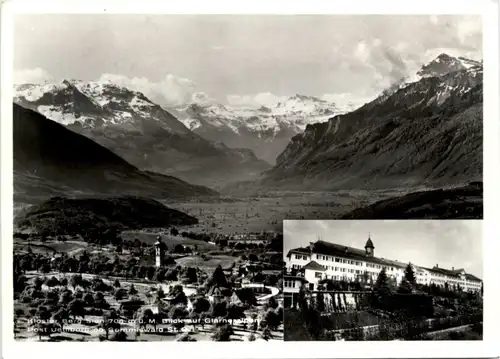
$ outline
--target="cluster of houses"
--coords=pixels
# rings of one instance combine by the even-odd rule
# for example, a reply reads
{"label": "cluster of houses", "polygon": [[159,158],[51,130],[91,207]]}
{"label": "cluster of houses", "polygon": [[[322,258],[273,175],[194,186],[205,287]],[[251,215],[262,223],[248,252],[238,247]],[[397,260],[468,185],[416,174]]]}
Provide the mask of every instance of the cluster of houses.
{"label": "cluster of houses", "polygon": [[[313,291],[318,289],[318,283],[324,279],[330,279],[334,281],[345,281],[349,282],[361,280],[368,283],[373,283],[382,269],[386,270],[387,275],[399,284],[404,277],[404,271],[408,264],[394,260],[375,257],[373,241],[368,237],[364,250],[320,240],[313,243],[306,247],[295,248],[288,252],[285,263],[288,273],[296,273],[296,275],[285,275],[283,287],[286,298],[299,292],[301,286],[305,285],[307,289]],[[463,291],[476,292],[482,291],[482,280],[462,269],[447,269],[441,268],[437,265],[432,268],[428,268],[411,264],[414,270],[417,283],[425,285],[433,284],[452,289],[460,287]]]}

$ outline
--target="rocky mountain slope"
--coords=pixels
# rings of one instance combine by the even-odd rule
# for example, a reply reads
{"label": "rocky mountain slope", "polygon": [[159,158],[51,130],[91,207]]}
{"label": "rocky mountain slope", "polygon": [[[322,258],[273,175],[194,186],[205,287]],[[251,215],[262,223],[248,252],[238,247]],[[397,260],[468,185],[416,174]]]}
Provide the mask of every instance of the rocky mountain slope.
{"label": "rocky mountain slope", "polygon": [[195,134],[181,123],[170,113],[148,99],[141,93],[107,82],[94,82],[70,81],[66,80],[59,84],[46,84],[42,85],[24,84],[16,87],[14,102],[36,111],[76,132],[92,139],[101,145],[111,150],[138,168],[176,176],[192,183],[215,186],[235,180],[251,179],[259,175],[262,171],[270,168],[269,164],[259,159],[248,149],[231,149],[224,145],[210,142]]}
{"label": "rocky mountain slope", "polygon": [[297,134],[302,132],[308,124],[326,121],[333,116],[345,112],[334,104],[311,96],[295,95],[270,106],[254,107],[238,107],[219,104],[201,99],[190,104],[170,109],[183,123],[195,133],[211,141],[220,141],[232,148],[242,147],[251,149],[260,158],[274,164],[278,155],[282,152],[292,137]]}
{"label": "rocky mountain slope", "polygon": [[48,119],[38,113],[15,104],[13,108],[14,184],[15,202],[32,203],[54,195],[88,195],[103,194],[149,196],[164,198],[175,198],[191,196],[216,195],[216,192],[205,187],[192,185],[174,177],[141,171],[109,150],[86,137],[69,130],[62,125]]}
{"label": "rocky mountain slope", "polygon": [[443,54],[426,65],[411,79],[404,79],[394,87],[386,91],[373,101],[352,112],[334,117],[327,122],[308,125],[304,132],[295,136],[278,158],[276,166],[265,174],[265,179],[258,185],[276,186],[283,188],[313,188],[317,189],[350,188],[381,188],[406,187],[418,185],[441,186],[466,183],[482,179],[483,73],[482,64],[471,60],[459,59]]}

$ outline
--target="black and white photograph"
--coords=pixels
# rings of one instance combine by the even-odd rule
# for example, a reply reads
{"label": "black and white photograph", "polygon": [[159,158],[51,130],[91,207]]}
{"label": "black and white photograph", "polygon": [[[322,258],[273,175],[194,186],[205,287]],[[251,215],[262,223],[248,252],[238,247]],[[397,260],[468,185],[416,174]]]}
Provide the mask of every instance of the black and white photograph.
{"label": "black and white photograph", "polygon": [[328,221],[300,220],[284,221],[285,258],[284,283],[285,341],[325,341],[454,340],[482,340],[483,330],[483,271],[482,220],[332,220]]}
{"label": "black and white photograph", "polygon": [[483,17],[479,14],[252,14],[114,13],[108,10],[97,12],[12,13],[12,92],[7,103],[12,109],[12,203],[12,233],[8,232],[12,265],[12,330],[15,343],[122,342],[257,342],[270,347],[284,341],[482,340],[483,316],[482,252],[483,186]]}

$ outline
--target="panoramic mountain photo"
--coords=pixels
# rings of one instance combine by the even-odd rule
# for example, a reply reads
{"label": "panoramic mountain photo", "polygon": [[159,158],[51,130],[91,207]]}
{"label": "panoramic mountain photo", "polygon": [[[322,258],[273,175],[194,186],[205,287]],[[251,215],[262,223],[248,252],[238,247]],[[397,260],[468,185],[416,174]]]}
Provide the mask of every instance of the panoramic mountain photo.
{"label": "panoramic mountain photo", "polygon": [[16,341],[283,341],[283,219],[481,219],[483,215],[483,90],[482,23],[480,16],[422,15],[227,15],[18,14],[14,18],[13,153],[14,199],[14,330]]}

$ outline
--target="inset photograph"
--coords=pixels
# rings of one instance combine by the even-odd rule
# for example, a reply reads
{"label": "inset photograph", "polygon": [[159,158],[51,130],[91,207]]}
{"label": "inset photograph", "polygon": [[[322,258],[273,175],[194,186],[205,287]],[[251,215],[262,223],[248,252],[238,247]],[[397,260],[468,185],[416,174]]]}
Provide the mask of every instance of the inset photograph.
{"label": "inset photograph", "polygon": [[284,222],[284,253],[285,271],[283,280],[285,341],[334,341],[433,340],[483,340],[483,293],[482,220],[468,220],[289,220]]}

